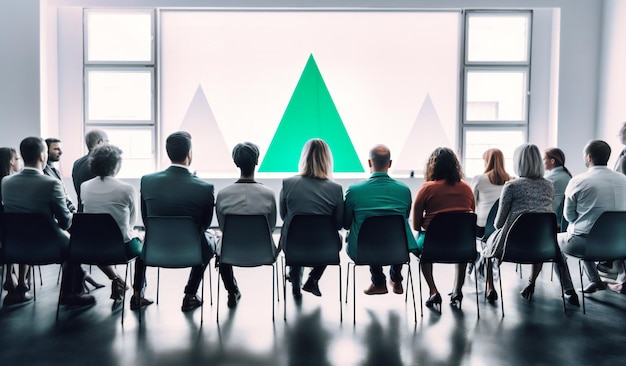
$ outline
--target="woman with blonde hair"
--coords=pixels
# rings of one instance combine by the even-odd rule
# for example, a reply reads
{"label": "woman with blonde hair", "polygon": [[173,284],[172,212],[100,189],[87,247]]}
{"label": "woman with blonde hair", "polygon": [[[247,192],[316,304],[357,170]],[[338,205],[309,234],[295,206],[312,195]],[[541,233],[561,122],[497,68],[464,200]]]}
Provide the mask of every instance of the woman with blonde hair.
{"label": "woman with blonde hair", "polygon": [[[280,245],[283,250],[289,250],[284,246],[291,221],[296,214],[313,215],[328,215],[333,217],[334,223],[338,231],[342,227],[344,207],[342,186],[332,181],[333,160],[329,146],[323,139],[315,138],[308,141],[303,148],[300,161],[299,174],[283,180],[279,201],[280,215],[284,222],[281,233]],[[318,284],[326,266],[317,266],[312,269],[307,280],[302,289],[317,296],[321,296]],[[289,275],[292,286],[292,292],[295,299],[301,299],[301,286],[302,267],[291,266]],[[338,252],[342,248],[337,248]]]}

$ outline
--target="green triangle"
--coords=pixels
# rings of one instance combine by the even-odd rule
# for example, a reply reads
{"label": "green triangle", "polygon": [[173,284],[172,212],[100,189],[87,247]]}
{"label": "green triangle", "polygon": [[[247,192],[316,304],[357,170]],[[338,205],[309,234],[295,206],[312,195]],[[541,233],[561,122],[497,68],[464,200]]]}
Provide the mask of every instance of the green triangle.
{"label": "green triangle", "polygon": [[363,172],[364,170],[320,72],[312,54],[311,53],[266,154],[259,168],[259,172],[297,172],[301,151],[306,141],[312,138],[320,138],[326,141],[329,145],[333,155],[335,172]]}

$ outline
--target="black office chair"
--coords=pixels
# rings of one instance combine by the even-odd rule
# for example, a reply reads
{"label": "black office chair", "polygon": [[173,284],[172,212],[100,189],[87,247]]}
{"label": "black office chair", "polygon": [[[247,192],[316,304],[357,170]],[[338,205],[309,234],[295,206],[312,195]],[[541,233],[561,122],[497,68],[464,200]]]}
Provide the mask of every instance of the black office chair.
{"label": "black office chair", "polygon": [[490,235],[495,231],[495,227],[494,225],[499,205],[499,199],[497,199],[492,206],[489,212],[486,222],[485,227],[485,231],[482,237],[480,238],[482,242],[486,242]]}
{"label": "black office chair", "polygon": [[[124,283],[128,283],[128,275],[129,263],[137,257],[126,258],[125,245],[122,234],[114,218],[109,213],[74,213],[72,223],[68,259],[73,262],[92,265],[110,265],[125,264],[125,270]],[[124,320],[124,312],[126,291],[124,291],[122,298],[122,310],[121,323],[123,326]]]}
{"label": "black office chair", "polygon": [[[286,294],[286,266],[291,266],[312,267],[326,265],[337,265],[339,270],[339,291],[340,321],[342,321],[342,308],[341,299],[342,295],[341,280],[341,267],[339,255],[341,248],[341,239],[332,216],[312,215],[295,215],[291,220],[287,234],[285,247],[283,249],[286,263],[283,263],[283,293]],[[286,320],[286,301],[284,301],[284,320]]]}
{"label": "black office chair", "polygon": [[[142,258],[146,266],[157,267],[157,289],[156,304],[159,300],[160,268],[184,268],[203,265],[202,243],[199,231],[192,217],[184,216],[148,216],[146,224],[146,234],[142,256]],[[204,278],[202,278],[201,291],[202,298],[204,298]],[[203,323],[204,305],[203,301],[201,308],[201,324]],[[212,294],[211,276],[209,270],[210,290]],[[138,320],[141,322],[141,315]]]}
{"label": "black office chair", "polygon": [[[64,262],[69,240],[55,225],[51,220],[41,213],[4,213],[2,221],[4,226],[2,240],[2,255],[4,263],[10,263],[30,266],[33,279],[35,274],[34,265],[60,264]],[[60,287],[56,316],[58,321],[60,300],[62,295]],[[32,280],[34,300],[36,302],[36,281]]]}
{"label": "black office chair", "polygon": [[[507,235],[505,241],[503,255],[499,262],[511,262],[521,264],[529,264],[549,262],[558,262],[561,254],[558,245],[556,237],[557,232],[556,219],[556,215],[552,212],[547,213],[527,212],[517,217]],[[502,285],[502,279],[499,273],[500,292],[501,296],[502,315],[504,318],[504,311]],[[561,292],[564,312],[566,312],[565,301],[563,291],[563,284],[561,280]]]}
{"label": "black office chair", "polygon": [[[583,287],[583,276],[582,261],[607,261],[626,260],[626,212],[620,211],[606,211],[599,216],[588,235],[584,255],[570,253],[564,250],[564,253],[578,259],[581,288]],[[583,313],[586,314],[585,301],[585,293],[582,294]]]}
{"label": "black office chair", "polygon": [[414,308],[414,318],[417,323],[416,308],[408,248],[405,223],[406,218],[400,215],[389,215],[387,216],[374,216],[366,218],[361,226],[357,240],[357,251],[356,255],[348,265],[347,271],[346,298],[346,304],[348,297],[348,288],[350,273],[350,265],[353,265],[353,323],[356,323],[356,285],[355,268],[359,265],[375,265],[382,266],[400,264],[408,264],[407,289],[405,297],[405,303],[408,299],[408,286],[410,281]]}
{"label": "black office chair", "polygon": [[[421,269],[422,263],[472,263],[476,257],[476,240],[475,236],[476,218],[476,214],[464,212],[444,212],[435,215],[431,221],[425,234],[422,252],[419,258],[420,275],[419,287],[420,291],[421,314],[423,317],[423,303],[421,279]],[[477,275],[474,270],[476,291],[477,317],[479,318]]]}
{"label": "black office chair", "polygon": [[[263,215],[226,215],[222,237],[221,252],[219,255],[219,263],[230,265],[234,267],[254,267],[266,265],[272,265],[272,319],[274,322],[274,303],[276,290],[275,283],[278,288],[278,270],[275,264],[279,251],[275,245],[267,218]],[[219,323],[219,305],[220,285],[218,277],[218,284],[217,297],[218,305],[216,313],[216,319]],[[221,276],[221,269],[218,275]]]}

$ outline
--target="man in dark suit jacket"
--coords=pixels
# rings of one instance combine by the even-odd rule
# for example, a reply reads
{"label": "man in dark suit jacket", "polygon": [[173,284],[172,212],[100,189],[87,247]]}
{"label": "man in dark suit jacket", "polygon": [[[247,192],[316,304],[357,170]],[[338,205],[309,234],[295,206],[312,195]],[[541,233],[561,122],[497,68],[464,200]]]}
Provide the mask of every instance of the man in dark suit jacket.
{"label": "man in dark suit jacket", "polygon": [[44,167],[43,171],[45,175],[58,179],[61,182],[63,190],[65,194],[65,199],[68,209],[71,213],[75,213],[77,210],[73,203],[68,196],[67,191],[63,182],[61,174],[58,169],[52,164],[59,161],[62,154],[61,143],[60,139],[54,138],[46,138],[45,141],[47,148],[48,157],[46,165]]}
{"label": "man in dark suit jacket", "polygon": [[105,131],[96,129],[89,132],[85,136],[85,140],[88,150],[88,154],[76,160],[73,165],[72,174],[73,183],[77,197],[78,212],[82,212],[82,204],[80,192],[80,187],[82,183],[95,177],[96,175],[91,172],[88,162],[89,155],[94,148],[102,144],[108,143],[108,137]]}
{"label": "man in dark suit jacket", "polygon": [[[148,216],[189,216],[193,218],[201,235],[203,246],[203,261],[204,265],[192,267],[189,279],[184,292],[185,294],[181,309],[187,311],[197,308],[202,304],[202,299],[196,294],[203,276],[206,266],[215,253],[214,243],[206,237],[205,232],[212,220],[214,207],[214,186],[200,179],[190,172],[188,168],[192,160],[191,143],[191,135],[186,132],[180,131],[172,134],[166,139],[166,150],[172,165],[163,171],[143,176],[140,183],[141,205],[142,217],[145,223]],[[142,299],[140,296],[143,285],[135,283],[135,292],[131,301],[131,308],[136,309],[140,308]]]}
{"label": "man in dark suit jacket", "polygon": [[[24,163],[24,169],[19,173],[5,178],[2,182],[2,190],[5,212],[10,213],[41,213],[47,216],[56,229],[56,237],[53,241],[60,244],[65,250],[69,245],[69,237],[66,231],[70,226],[72,215],[68,210],[65,199],[66,195],[60,182],[56,179],[43,174],[43,169],[47,160],[47,148],[43,140],[38,137],[28,137],[21,142],[20,150]],[[83,278],[84,274],[79,263],[69,263],[64,266],[61,303],[68,305],[84,305],[96,303],[93,296],[83,295]],[[22,302],[30,296],[25,295],[27,288],[24,276],[20,276],[16,289],[22,294],[14,295],[14,302]]]}

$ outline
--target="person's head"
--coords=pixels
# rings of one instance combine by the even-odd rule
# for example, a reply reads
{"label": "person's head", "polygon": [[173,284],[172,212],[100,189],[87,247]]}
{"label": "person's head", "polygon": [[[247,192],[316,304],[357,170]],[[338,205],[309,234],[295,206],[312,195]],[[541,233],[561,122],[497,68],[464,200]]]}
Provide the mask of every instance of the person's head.
{"label": "person's head", "polygon": [[584,152],[585,164],[587,167],[592,166],[606,166],[608,162],[610,156],[611,150],[610,146],[605,141],[599,140],[592,140],[585,145]]}
{"label": "person's head", "polygon": [[299,165],[300,174],[305,177],[324,179],[331,179],[333,168],[333,161],[332,154],[328,145],[324,140],[317,138],[313,138],[306,142],[302,150]]}
{"label": "person's head", "polygon": [[95,129],[88,132],[85,136],[85,142],[87,147],[90,152],[97,146],[108,143],[108,136],[105,131]]}
{"label": "person's head", "polygon": [[492,148],[487,150],[483,154],[483,159],[485,163],[485,168],[484,173],[487,174],[488,178],[492,184],[499,185],[503,185],[506,181],[510,180],[510,176],[505,170],[505,164],[504,155],[501,150],[496,148]]}
{"label": "person's head", "polygon": [[249,142],[245,142],[237,144],[233,149],[232,156],[233,160],[235,164],[241,171],[241,175],[244,177],[249,177],[254,175],[254,171],[255,167],[258,163],[259,153],[259,149],[257,145],[253,143]]}
{"label": "person's head", "polygon": [[452,185],[460,181],[463,177],[463,175],[460,163],[457,158],[455,153],[450,149],[445,147],[439,147],[432,152],[428,160],[425,171],[425,180],[428,181],[445,180],[447,184]]}
{"label": "person's head", "polygon": [[375,146],[370,150],[368,163],[370,167],[373,172],[387,172],[390,167],[392,163],[390,150],[386,145],[380,144]]}
{"label": "person's head", "polygon": [[184,131],[178,131],[169,135],[166,140],[166,148],[167,154],[170,160],[174,164],[179,164],[188,166],[191,162],[191,136],[188,132]]}
{"label": "person's head", "polygon": [[626,121],[623,121],[621,125],[618,134],[618,136],[622,144],[626,145]]}
{"label": "person's head", "polygon": [[27,137],[21,141],[20,146],[20,153],[26,167],[37,168],[42,169],[47,161],[47,147],[45,143],[42,138],[38,137]]}
{"label": "person's head", "polygon": [[544,174],[544,170],[541,153],[536,145],[532,144],[523,144],[516,149],[514,153],[514,169],[516,174],[521,177],[532,178],[541,178]]}
{"label": "person's head", "polygon": [[549,148],[544,151],[543,161],[544,169],[549,171],[555,168],[559,167],[563,167],[563,168],[571,177],[571,174],[568,169],[564,166],[565,160],[565,154],[561,149],[557,148]]}
{"label": "person's head", "polygon": [[118,173],[121,166],[122,156],[122,150],[115,145],[105,144],[93,149],[88,159],[88,164],[91,172],[102,179],[107,176],[114,176]]}
{"label": "person's head", "polygon": [[57,162],[59,161],[62,154],[61,143],[60,139],[54,138],[46,138],[45,141],[48,151],[48,162]]}
{"label": "person's head", "polygon": [[19,158],[15,149],[8,147],[0,147],[0,179],[11,174],[20,170],[19,162]]}

